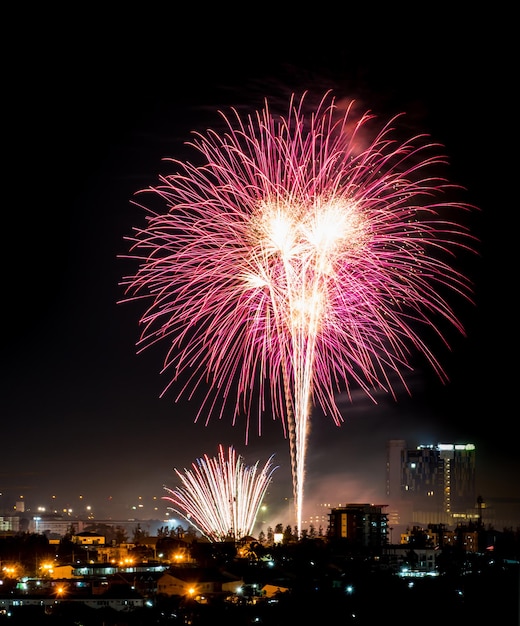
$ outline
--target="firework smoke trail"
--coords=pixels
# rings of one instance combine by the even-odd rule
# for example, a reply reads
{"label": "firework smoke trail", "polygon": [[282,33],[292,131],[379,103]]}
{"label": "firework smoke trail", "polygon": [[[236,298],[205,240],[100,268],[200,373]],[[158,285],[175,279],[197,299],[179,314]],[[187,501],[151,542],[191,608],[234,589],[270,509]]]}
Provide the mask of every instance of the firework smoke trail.
{"label": "firework smoke trail", "polygon": [[268,410],[282,423],[285,436],[289,435],[297,529],[301,529],[305,461],[311,409],[317,405],[339,425],[344,420],[335,402],[336,394],[359,386],[372,400],[375,388],[393,393],[393,377],[406,387],[403,370],[411,369],[410,354],[422,353],[443,382],[448,378],[419,331],[429,329],[449,347],[436,318],[465,333],[446,297],[449,292],[471,301],[471,282],[451,265],[459,251],[473,251],[474,237],[449,215],[474,209],[469,205],[444,199],[456,187],[432,171],[447,164],[438,144],[431,143],[425,134],[402,141],[395,138],[398,115],[381,125],[371,113],[355,115],[353,102],[341,109],[330,92],[307,115],[304,97],[291,99],[287,117],[272,115],[266,101],[265,108],[244,119],[233,109],[230,115],[221,114],[227,132],[195,133],[191,146],[202,160],[200,165],[171,159],[176,172],[160,178],[159,185],[142,191],[168,207],[157,211],[138,203],[147,213],[146,227],[134,229],[128,258],[139,263],[137,273],[124,279],[125,301],[143,299],[150,303],[141,318],[142,332],[138,345],[140,351],[158,342],[169,342],[163,370],[172,374],[163,396],[174,383],[180,384],[179,397],[204,388],[204,396],[195,420],[214,415],[220,419],[229,407],[234,424],[241,413],[246,416],[246,443],[253,418],[260,434],[263,414]]}
{"label": "firework smoke trail", "polygon": [[212,541],[222,541],[228,538],[239,539],[252,534],[255,522],[264,497],[271,482],[273,473],[278,467],[272,464],[274,455],[270,457],[259,472],[259,460],[253,466],[246,466],[242,457],[238,455],[232,446],[228,449],[228,456],[226,460],[223,446],[219,445],[217,457],[211,458],[205,455],[192,464],[192,470],[185,469],[183,475],[178,469],[174,470],[181,481],[183,486],[172,489],[164,487],[169,494],[162,499],[172,502],[174,506],[170,508],[181,516],[202,534]]}

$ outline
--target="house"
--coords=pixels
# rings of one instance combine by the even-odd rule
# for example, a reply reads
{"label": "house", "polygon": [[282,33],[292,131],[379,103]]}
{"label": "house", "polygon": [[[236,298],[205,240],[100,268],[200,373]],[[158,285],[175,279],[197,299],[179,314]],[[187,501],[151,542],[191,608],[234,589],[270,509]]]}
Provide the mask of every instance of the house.
{"label": "house", "polygon": [[28,607],[40,608],[42,613],[49,614],[56,610],[60,604],[69,604],[82,605],[95,609],[109,608],[119,611],[128,612],[145,606],[146,599],[128,584],[123,581],[113,580],[101,585],[101,581],[66,580],[49,579],[28,581],[33,584],[19,583],[13,592],[5,596],[0,595],[0,615],[12,614],[14,610],[17,613]]}
{"label": "house", "polygon": [[70,579],[76,577],[75,569],[76,569],[74,565],[66,564],[61,565],[52,565],[52,574],[53,578],[62,579]]}
{"label": "house", "polygon": [[261,589],[261,595],[270,598],[275,598],[281,593],[289,592],[289,588],[285,587],[281,587],[277,585],[265,584]]}
{"label": "house", "polygon": [[105,544],[105,536],[97,533],[89,532],[81,532],[73,535],[72,540],[75,543],[84,546],[99,546]]}
{"label": "house", "polygon": [[188,567],[190,568],[173,568],[163,573],[161,577],[157,580],[157,594],[169,596],[187,596],[196,599],[210,596],[224,596],[237,593],[244,584],[243,580],[214,568]]}

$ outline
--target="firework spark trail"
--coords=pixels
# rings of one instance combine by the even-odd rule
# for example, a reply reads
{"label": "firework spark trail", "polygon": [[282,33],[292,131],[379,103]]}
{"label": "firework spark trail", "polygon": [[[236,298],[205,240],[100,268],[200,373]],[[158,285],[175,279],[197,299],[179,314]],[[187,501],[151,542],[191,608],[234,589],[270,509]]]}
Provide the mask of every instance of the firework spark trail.
{"label": "firework spark trail", "polygon": [[289,435],[297,529],[301,524],[306,450],[312,406],[318,406],[339,425],[344,420],[335,402],[335,394],[360,387],[371,399],[376,388],[393,394],[393,376],[406,388],[404,371],[411,369],[410,354],[422,353],[441,380],[447,381],[446,373],[419,331],[430,329],[448,346],[436,318],[465,333],[445,294],[454,293],[471,302],[471,282],[451,265],[460,251],[474,251],[474,239],[467,228],[448,216],[457,211],[467,212],[475,207],[443,198],[458,188],[433,172],[447,164],[438,144],[431,143],[425,135],[416,135],[403,142],[395,138],[398,115],[369,134],[378,119],[369,112],[357,117],[352,103],[342,110],[329,92],[307,116],[304,97],[291,100],[287,117],[272,115],[266,102],[264,109],[242,120],[237,111],[222,116],[227,132],[195,133],[191,145],[202,159],[202,166],[171,159],[177,172],[161,178],[157,186],[142,191],[166,203],[168,210],[158,212],[139,204],[147,213],[146,227],[134,230],[128,257],[140,264],[135,275],[124,278],[126,301],[142,299],[151,301],[141,319],[142,331],[137,349],[143,350],[157,342],[169,342],[163,370],[172,372],[169,386],[180,383],[179,397],[206,388],[195,420],[222,415],[230,407],[233,421],[246,414],[246,443],[255,413],[260,435],[263,415],[269,409],[282,424],[285,436]]}
{"label": "firework spark trail", "polygon": [[279,468],[272,463],[274,455],[270,457],[259,472],[259,460],[253,466],[246,466],[242,457],[236,453],[235,449],[231,446],[226,460],[223,446],[219,445],[217,457],[210,458],[205,455],[192,464],[192,470],[185,469],[183,474],[178,469],[174,470],[181,481],[182,486],[172,489],[164,487],[170,495],[162,498],[173,503],[171,509],[180,515],[203,535],[213,541],[222,541],[228,538],[239,539],[252,534],[257,515],[272,478],[274,471]]}

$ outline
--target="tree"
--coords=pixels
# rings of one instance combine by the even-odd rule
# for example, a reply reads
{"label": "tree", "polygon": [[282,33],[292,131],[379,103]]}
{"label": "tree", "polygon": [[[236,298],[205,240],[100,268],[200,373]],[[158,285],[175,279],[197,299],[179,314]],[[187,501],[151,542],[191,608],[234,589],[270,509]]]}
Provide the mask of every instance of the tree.
{"label": "tree", "polygon": [[289,525],[287,525],[283,532],[283,536],[282,540],[283,544],[285,544],[293,542],[295,538],[292,527]]}
{"label": "tree", "polygon": [[157,529],[157,538],[159,539],[167,537],[169,537],[170,533],[170,530],[168,526],[161,526],[161,527]]}
{"label": "tree", "polygon": [[74,552],[76,545],[72,540],[72,535],[68,533],[60,540],[58,547],[57,555],[60,562],[74,562]]}
{"label": "tree", "polygon": [[133,532],[133,542],[136,546],[140,544],[145,538],[149,537],[149,533],[141,528],[141,527],[140,523],[138,523]]}
{"label": "tree", "polygon": [[179,539],[183,539],[186,535],[186,531],[182,525],[178,525],[176,528],[171,530],[170,532],[170,536],[174,536]]}
{"label": "tree", "polygon": [[128,543],[128,535],[126,530],[123,526],[117,525],[115,528],[115,543],[116,545],[120,545],[126,543]]}

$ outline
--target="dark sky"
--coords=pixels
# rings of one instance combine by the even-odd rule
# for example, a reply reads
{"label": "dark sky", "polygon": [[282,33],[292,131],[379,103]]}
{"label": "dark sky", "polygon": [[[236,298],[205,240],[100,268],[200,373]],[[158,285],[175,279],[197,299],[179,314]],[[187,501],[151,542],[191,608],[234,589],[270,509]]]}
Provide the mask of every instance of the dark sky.
{"label": "dark sky", "polygon": [[250,464],[276,453],[275,500],[291,495],[289,447],[277,424],[265,423],[265,432],[245,446],[243,428],[225,422],[193,423],[196,406],[186,401],[175,405],[173,394],[158,398],[167,381],[160,373],[164,349],[136,355],[139,306],[116,304],[123,294],[118,284],[127,268],[118,256],[127,251],[123,238],[145,217],[131,203],[133,194],[169,171],[163,157],[190,158],[184,143],[193,131],[218,125],[217,109],[260,107],[265,96],[281,103],[292,93],[334,91],[387,118],[404,110],[411,124],[445,145],[451,162],[450,179],[468,189],[467,200],[481,208],[472,225],[481,242],[479,253],[466,267],[475,283],[476,307],[459,306],[468,337],[454,337],[452,354],[438,354],[451,380],[445,387],[420,367],[411,380],[413,397],[381,397],[377,407],[361,397],[345,407],[345,422],[339,429],[323,416],[313,418],[308,452],[306,497],[337,503],[384,500],[386,440],[405,439],[411,444],[464,441],[477,444],[477,482],[483,497],[520,497],[514,380],[516,335],[514,282],[507,277],[517,196],[511,164],[516,135],[513,87],[516,77],[506,14],[454,16],[439,9],[428,20],[398,15],[305,16],[285,18],[265,14],[254,20],[217,14],[139,13],[111,17],[93,12],[80,19],[46,13],[12,21],[16,43],[4,58],[3,344],[1,404],[0,504],[10,507],[21,494],[32,508],[53,501],[76,510],[90,501],[96,513],[127,517],[140,495],[148,513],[153,498],[164,496],[163,485],[175,486],[174,467],[182,469],[204,454],[215,456],[218,444],[234,445]]}

